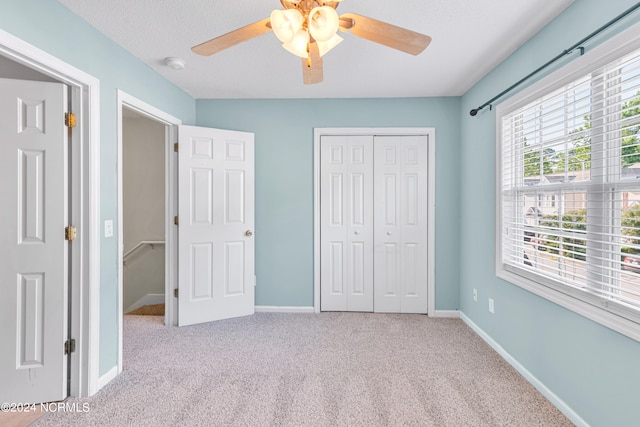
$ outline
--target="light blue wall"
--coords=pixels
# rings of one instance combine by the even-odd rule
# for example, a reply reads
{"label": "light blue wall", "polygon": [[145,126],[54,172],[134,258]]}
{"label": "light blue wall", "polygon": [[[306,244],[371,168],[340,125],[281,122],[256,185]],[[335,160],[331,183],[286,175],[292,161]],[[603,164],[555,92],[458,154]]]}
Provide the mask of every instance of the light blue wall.
{"label": "light blue wall", "polygon": [[[586,421],[593,426],[625,426],[640,425],[640,343],[632,340],[497,278],[494,273],[495,193],[495,111],[484,110],[474,118],[469,116],[469,110],[478,106],[555,56],[634,4],[632,0],[576,0],[574,4],[462,97],[461,121],[462,141],[460,154],[461,188],[461,253],[460,294],[460,306],[464,313]],[[495,316],[488,313],[487,297],[495,299]],[[479,300],[476,304],[471,297],[473,287],[478,288]],[[631,21],[640,22],[640,14],[636,13]]]}
{"label": "light blue wall", "polygon": [[[117,179],[116,90],[120,89],[166,112],[182,119],[186,125],[193,123],[195,118],[195,101],[189,96],[90,26],[56,1],[50,0],[0,0],[0,29],[5,31],[49,53],[100,80],[100,114],[101,222],[108,219],[117,220]],[[117,295],[117,238],[103,238],[101,242],[100,339],[100,375],[104,374],[116,364],[118,340]]]}
{"label": "light blue wall", "polygon": [[197,125],[254,132],[256,140],[256,269],[257,276],[256,305],[297,306],[313,306],[313,130],[317,127],[434,127],[436,131],[436,282],[436,309],[458,309],[458,255],[457,257],[459,197],[459,128],[460,98],[411,98],[407,99],[259,100],[197,100]]}

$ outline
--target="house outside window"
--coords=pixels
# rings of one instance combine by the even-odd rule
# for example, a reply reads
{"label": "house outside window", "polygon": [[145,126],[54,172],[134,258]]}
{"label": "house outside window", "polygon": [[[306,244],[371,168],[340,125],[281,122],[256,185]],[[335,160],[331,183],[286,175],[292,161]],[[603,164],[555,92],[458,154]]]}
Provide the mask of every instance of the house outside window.
{"label": "house outside window", "polygon": [[616,40],[589,53],[498,106],[497,111],[497,136],[498,168],[497,187],[498,216],[496,248],[498,276],[548,298],[640,340],[640,29],[629,30]]}

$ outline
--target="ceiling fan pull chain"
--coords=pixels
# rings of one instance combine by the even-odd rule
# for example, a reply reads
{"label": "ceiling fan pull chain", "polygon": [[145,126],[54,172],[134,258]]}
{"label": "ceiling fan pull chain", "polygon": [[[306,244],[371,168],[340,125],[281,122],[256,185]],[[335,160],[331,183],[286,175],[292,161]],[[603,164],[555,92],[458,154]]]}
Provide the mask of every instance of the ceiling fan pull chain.
{"label": "ceiling fan pull chain", "polygon": [[307,67],[310,68],[311,68],[311,62],[310,47],[310,43],[307,43],[307,56],[308,54],[307,61]]}

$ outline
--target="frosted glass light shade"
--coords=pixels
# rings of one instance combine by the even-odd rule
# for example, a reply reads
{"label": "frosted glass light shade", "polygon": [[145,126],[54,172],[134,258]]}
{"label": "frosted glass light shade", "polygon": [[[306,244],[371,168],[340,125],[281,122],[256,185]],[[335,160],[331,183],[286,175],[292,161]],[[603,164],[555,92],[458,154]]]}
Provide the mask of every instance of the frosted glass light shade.
{"label": "frosted glass light shade", "polygon": [[337,13],[334,8],[327,6],[313,8],[309,14],[308,23],[308,28],[311,35],[316,41],[328,41],[335,35],[339,27],[339,18]]}
{"label": "frosted glass light shade", "polygon": [[289,9],[285,10],[275,10],[271,13],[270,20],[272,28],[276,36],[281,42],[286,43],[292,41],[295,35],[302,27],[304,19],[303,15],[297,9]]}
{"label": "frosted glass light shade", "polygon": [[320,57],[321,57],[343,41],[343,38],[336,34],[334,34],[334,35],[330,40],[326,41],[318,41],[317,43]]}
{"label": "frosted glass light shade", "polygon": [[303,29],[298,31],[297,31],[292,40],[282,45],[286,50],[293,54],[302,58],[308,58],[308,53],[307,48],[310,40],[308,32]]}

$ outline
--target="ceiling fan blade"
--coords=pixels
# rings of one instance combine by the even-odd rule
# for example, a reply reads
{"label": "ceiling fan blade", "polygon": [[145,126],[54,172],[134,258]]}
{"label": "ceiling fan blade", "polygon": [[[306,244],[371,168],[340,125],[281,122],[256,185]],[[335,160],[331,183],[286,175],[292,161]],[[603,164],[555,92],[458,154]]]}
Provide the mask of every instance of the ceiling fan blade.
{"label": "ceiling fan blade", "polygon": [[413,55],[418,55],[428,46],[431,41],[431,37],[423,34],[370,18],[356,14],[350,13],[346,13],[340,16],[340,26],[343,31],[350,30],[354,35]]}
{"label": "ceiling fan blade", "polygon": [[266,18],[266,19],[256,22],[205,42],[191,48],[194,53],[206,56],[212,55],[233,46],[259,36],[272,30],[270,23],[270,18]]}
{"label": "ceiling fan blade", "polygon": [[302,64],[303,80],[304,84],[315,84],[323,81],[323,63],[322,58],[319,54],[318,46],[316,42],[309,43],[309,58],[302,58]]}

